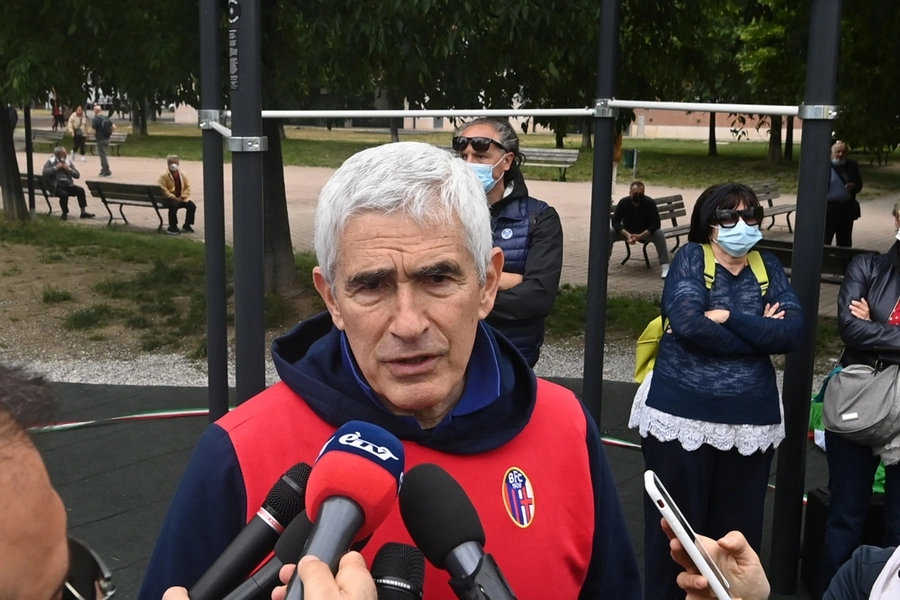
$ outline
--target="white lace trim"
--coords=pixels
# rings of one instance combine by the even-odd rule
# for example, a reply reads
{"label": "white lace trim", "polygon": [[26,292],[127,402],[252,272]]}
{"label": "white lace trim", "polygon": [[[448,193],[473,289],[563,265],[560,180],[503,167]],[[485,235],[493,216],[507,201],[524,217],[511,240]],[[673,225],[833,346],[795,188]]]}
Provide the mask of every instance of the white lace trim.
{"label": "white lace trim", "polygon": [[663,442],[678,440],[686,451],[694,451],[704,443],[724,452],[736,447],[740,454],[745,456],[777,446],[785,437],[783,406],[779,398],[779,407],[781,414],[781,423],[774,425],[735,425],[707,422],[683,418],[660,411],[646,405],[646,400],[653,374],[651,370],[636,392],[628,425],[629,428],[638,428],[642,438],[650,435]]}

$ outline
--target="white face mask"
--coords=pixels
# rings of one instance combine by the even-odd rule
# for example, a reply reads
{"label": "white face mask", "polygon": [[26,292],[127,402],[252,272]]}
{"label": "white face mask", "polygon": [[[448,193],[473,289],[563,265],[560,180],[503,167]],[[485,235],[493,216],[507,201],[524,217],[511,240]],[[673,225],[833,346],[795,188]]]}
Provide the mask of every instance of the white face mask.
{"label": "white face mask", "polygon": [[177,163],[173,163],[169,165],[169,167],[170,171],[174,172],[178,171],[179,167],[179,166]]}

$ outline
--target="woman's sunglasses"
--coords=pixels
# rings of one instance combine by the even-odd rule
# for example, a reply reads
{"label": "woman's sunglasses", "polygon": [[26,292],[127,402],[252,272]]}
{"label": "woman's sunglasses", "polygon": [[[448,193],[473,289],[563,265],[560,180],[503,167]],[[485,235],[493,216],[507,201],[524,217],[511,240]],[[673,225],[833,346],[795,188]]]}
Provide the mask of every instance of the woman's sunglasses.
{"label": "woman's sunglasses", "polygon": [[455,152],[460,153],[466,149],[470,144],[475,152],[486,152],[490,147],[492,143],[505,152],[508,152],[503,145],[489,137],[472,137],[456,136],[452,138],[452,147]]}
{"label": "woman's sunglasses", "polygon": [[100,557],[92,550],[81,542],[69,537],[69,574],[63,589],[63,600],[107,600],[113,596],[116,590],[110,571]]}
{"label": "woman's sunglasses", "polygon": [[716,210],[716,218],[720,227],[728,229],[736,226],[739,219],[743,219],[746,224],[750,226],[758,226],[763,218],[763,208],[760,206],[756,206],[743,209],[744,210],[724,209]]}

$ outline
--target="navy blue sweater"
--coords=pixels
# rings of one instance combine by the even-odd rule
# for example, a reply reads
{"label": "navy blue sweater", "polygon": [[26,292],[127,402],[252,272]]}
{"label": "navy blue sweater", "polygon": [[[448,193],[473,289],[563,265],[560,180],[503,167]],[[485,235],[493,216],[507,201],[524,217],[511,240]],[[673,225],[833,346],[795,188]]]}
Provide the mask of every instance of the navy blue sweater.
{"label": "navy blue sweater", "polygon": [[[769,355],[790,353],[799,346],[803,325],[802,309],[779,261],[769,253],[761,252],[769,279],[769,288],[764,298],[756,278],[748,265],[736,276],[717,263],[713,287],[709,291],[704,284],[704,257],[702,245],[690,243],[680,249],[673,260],[663,291],[662,312],[668,318],[672,333],[663,335],[647,400],[648,406],[675,416],[709,422],[731,424],[768,425],[780,423],[779,398],[775,373]],[[725,324],[718,324],[705,316],[705,310],[724,309],[731,311]],[[785,319],[762,317],[765,305],[778,302]]]}

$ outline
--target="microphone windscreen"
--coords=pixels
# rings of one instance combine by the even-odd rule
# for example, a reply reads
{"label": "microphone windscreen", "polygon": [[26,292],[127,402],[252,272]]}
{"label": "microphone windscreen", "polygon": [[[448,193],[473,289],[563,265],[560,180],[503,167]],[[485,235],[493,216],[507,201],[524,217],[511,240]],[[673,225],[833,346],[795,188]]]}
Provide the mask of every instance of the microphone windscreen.
{"label": "microphone windscreen", "polygon": [[422,552],[418,548],[405,544],[394,542],[389,542],[380,548],[374,557],[370,571],[377,587],[379,600],[408,600],[422,597],[425,574],[425,560]]}
{"label": "microphone windscreen", "polygon": [[284,526],[305,509],[305,488],[312,469],[307,463],[299,463],[290,468],[275,484],[267,495],[263,507]]}
{"label": "microphone windscreen", "polygon": [[311,520],[315,521],[322,502],[331,497],[337,496],[351,499],[359,505],[365,515],[362,527],[354,538],[356,542],[370,535],[387,516],[396,500],[403,474],[405,455],[402,443],[394,436],[380,427],[360,421],[351,421],[338,429],[325,445],[316,462],[308,481],[306,491],[306,511]]}
{"label": "microphone windscreen", "polygon": [[400,513],[407,530],[415,544],[420,548],[429,562],[441,569],[445,569],[445,560],[452,550],[467,542],[475,541],[484,546],[485,534],[477,512],[463,488],[446,470],[435,464],[423,463],[412,468],[405,475],[399,497]]}
{"label": "microphone windscreen", "polygon": [[300,558],[304,547],[312,529],[312,524],[304,510],[294,519],[279,538],[275,545],[274,552],[275,556],[284,564],[296,563]]}

